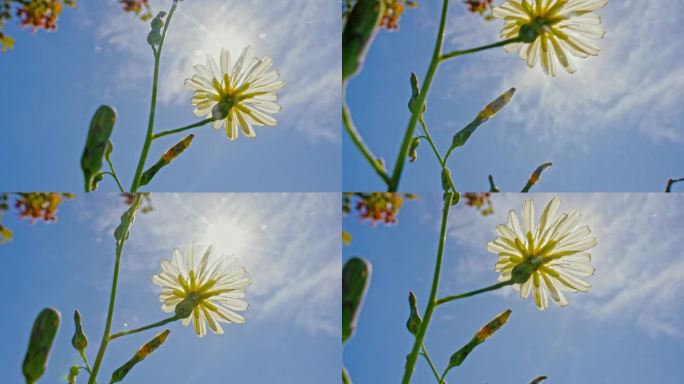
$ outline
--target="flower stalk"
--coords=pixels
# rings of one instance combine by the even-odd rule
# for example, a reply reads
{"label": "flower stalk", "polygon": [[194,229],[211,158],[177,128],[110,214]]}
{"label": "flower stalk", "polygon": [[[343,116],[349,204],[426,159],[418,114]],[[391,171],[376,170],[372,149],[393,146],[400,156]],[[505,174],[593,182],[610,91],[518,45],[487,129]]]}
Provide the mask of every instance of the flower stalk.
{"label": "flower stalk", "polygon": [[130,192],[135,194],[140,186],[142,174],[151,144],[153,140],[153,136],[157,98],[158,86],[159,70],[162,50],[166,35],[171,21],[177,7],[177,2],[174,1],[164,24],[158,47],[155,49],[153,45],[154,55],[154,69],[152,90],[150,111],[145,141],[141,152]]}
{"label": "flower stalk", "polygon": [[421,325],[416,335],[412,350],[408,356],[402,381],[402,384],[409,384],[414,371],[416,362],[423,346],[423,341],[427,332],[431,318],[437,305],[437,293],[439,285],[442,263],[445,246],[447,225],[451,203],[454,193],[448,192],[444,201],[440,231],[439,243],[437,255],[430,294]]}

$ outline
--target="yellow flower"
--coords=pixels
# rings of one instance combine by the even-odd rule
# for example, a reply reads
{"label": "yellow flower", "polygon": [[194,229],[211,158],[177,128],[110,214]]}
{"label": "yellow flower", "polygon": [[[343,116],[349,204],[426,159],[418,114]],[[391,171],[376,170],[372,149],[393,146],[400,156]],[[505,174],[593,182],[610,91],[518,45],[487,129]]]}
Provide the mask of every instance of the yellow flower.
{"label": "yellow flower", "polygon": [[595,12],[607,5],[608,0],[507,0],[500,6],[493,9],[493,16],[504,19],[505,24],[501,34],[502,39],[511,39],[519,36],[523,38],[523,42],[509,44],[505,48],[509,53],[520,49],[520,56],[531,69],[540,61],[544,72],[552,76],[556,75],[556,60],[569,73],[574,73],[576,70],[567,54],[581,58],[598,55],[600,50],[591,40],[603,38],[605,33],[601,25],[601,17]]}
{"label": "yellow flower", "polygon": [[274,126],[278,123],[270,114],[281,112],[281,107],[277,103],[277,92],[283,88],[284,82],[279,80],[279,72],[271,70],[272,60],[269,56],[261,59],[252,57],[251,48],[246,47],[236,62],[232,65],[230,55],[226,49],[222,49],[220,56],[220,67],[212,56],[207,56],[206,65],[194,65],[195,75],[185,81],[186,85],[194,90],[194,95],[191,102],[196,108],[193,113],[197,116],[206,116],[216,119],[213,125],[214,129],[219,129],[225,124],[226,134],[231,141],[238,138],[238,127],[246,137],[251,138],[255,137],[253,126]]}
{"label": "yellow flower", "polygon": [[559,306],[569,305],[563,292],[588,292],[592,286],[576,276],[591,276],[595,270],[591,265],[591,255],[587,251],[598,243],[588,226],[578,226],[581,216],[576,210],[556,216],[561,200],[555,197],[546,206],[536,227],[533,201],[525,200],[523,210],[523,224],[521,228],[516,211],[510,210],[508,225],[497,225],[496,230],[499,237],[487,244],[487,250],[500,256],[495,268],[500,274],[499,281],[517,280],[513,288],[519,291],[522,298],[526,300],[532,290],[537,307],[542,310],[548,307],[547,292]]}
{"label": "yellow flower", "polygon": [[197,260],[202,247],[196,244],[190,244],[182,254],[177,248],[173,250],[173,261],[163,260],[161,264],[162,272],[153,276],[152,281],[163,289],[159,300],[163,302],[162,309],[166,313],[175,312],[178,317],[183,319],[182,323],[185,327],[192,321],[196,334],[201,337],[205,335],[207,326],[216,334],[224,334],[219,322],[241,324],[246,320],[236,312],[248,309],[248,303],[243,300],[245,296],[245,288],[252,282],[245,270],[236,260],[223,257],[212,257],[213,245],[205,249],[201,260]]}

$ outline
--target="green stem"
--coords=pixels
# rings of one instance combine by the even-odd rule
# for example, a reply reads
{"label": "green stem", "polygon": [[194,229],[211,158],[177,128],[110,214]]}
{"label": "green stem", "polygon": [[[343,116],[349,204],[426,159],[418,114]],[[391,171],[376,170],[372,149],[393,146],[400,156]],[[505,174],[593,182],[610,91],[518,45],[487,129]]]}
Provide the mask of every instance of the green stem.
{"label": "green stem", "polygon": [[143,331],[162,326],[168,323],[175,321],[179,319],[176,315],[171,317],[152,324],[142,327],[135,329],[122,331],[117,333],[112,334],[109,338],[110,341],[124,336],[138,333]]}
{"label": "green stem", "polygon": [[[454,193],[449,192],[445,198],[443,208],[438,251],[437,256],[430,295],[423,319],[423,320],[416,336],[414,344],[411,352],[408,356],[402,381],[402,384],[409,384],[415,368],[416,361],[420,352],[432,316],[436,307],[437,303],[436,299],[441,271],[441,267],[446,239],[446,233],[449,211],[451,207],[451,203]],[[448,0],[444,1],[448,4]]]}
{"label": "green stem", "polygon": [[213,118],[208,118],[192,124],[179,128],[171,130],[164,131],[157,133],[152,136],[152,140],[158,139],[158,138],[169,135],[181,132],[198,127],[203,126],[216,120],[212,117]]}
{"label": "green stem", "polygon": [[440,305],[456,300],[473,296],[482,293],[495,290],[515,283],[511,280],[506,281],[500,282],[491,286],[480,289],[473,291],[457,295],[450,296],[437,300],[436,304]]}
{"label": "green stem", "polygon": [[154,68],[153,83],[149,118],[147,131],[145,140],[138,163],[136,171],[130,192],[135,193],[140,186],[141,179],[147,157],[153,138],[156,107],[158,86],[159,68],[162,49],[169,25],[178,3],[174,1],[164,25],[161,38],[158,49],[154,51]]}
{"label": "green stem", "polygon": [[453,58],[464,55],[479,52],[485,50],[504,46],[510,44],[520,42],[522,41],[520,37],[515,37],[505,40],[504,40],[491,44],[474,48],[463,50],[456,50],[443,55],[440,58],[441,61],[446,61]]}
{"label": "green stem", "polygon": [[451,367],[447,367],[444,371],[439,380],[440,380],[440,383],[443,383],[444,381],[444,379],[449,371],[450,371]]}
{"label": "green stem", "polygon": [[108,157],[110,156],[105,156],[107,162],[110,168],[111,172],[110,174],[114,179],[119,189],[123,194],[124,190],[120,181],[117,175],[113,164],[111,160]]}
{"label": "green stem", "polygon": [[356,147],[360,150],[364,157],[382,179],[388,186],[390,183],[389,176],[378,158],[373,155],[370,149],[365,143],[355,126],[351,117],[351,115],[346,102],[343,102],[342,110],[343,122],[346,130]]}
{"label": "green stem", "polygon": [[443,173],[448,175],[448,181],[453,192],[458,192],[452,179],[451,175],[447,173],[446,163],[446,159],[443,160],[429,132],[422,116],[419,120],[422,127],[424,133],[423,137],[427,140],[431,147],[442,169]]}
{"label": "green stem", "polygon": [[441,14],[441,18],[433,54],[425,79],[418,96],[410,119],[403,140],[389,185],[388,192],[395,192],[397,191],[403,169],[418,120],[422,114],[428,92],[440,63],[441,56],[444,39],[449,0],[443,0],[443,4]]}
{"label": "green stem", "polygon": [[92,374],[92,371],[90,367],[86,356],[84,351],[80,349],[79,353],[85,365],[85,367],[84,367],[89,374]]}
{"label": "green stem", "polygon": [[[96,382],[97,374],[100,368],[110,337],[111,326],[113,315],[115,305],[121,256],[125,242],[125,238],[117,241],[117,244],[115,254],[115,262],[111,290],[105,327],[99,349],[89,379],[88,384],[95,384]],[[132,220],[129,219],[124,228],[117,228],[117,230],[121,229],[123,234],[128,232],[132,224]],[[139,205],[140,195],[136,195],[137,202],[135,199],[132,206]]]}
{"label": "green stem", "polygon": [[434,375],[438,382],[438,384],[442,384],[443,381],[441,380],[436,368],[425,348],[424,346],[425,345],[421,346],[421,355],[424,356],[430,367]]}

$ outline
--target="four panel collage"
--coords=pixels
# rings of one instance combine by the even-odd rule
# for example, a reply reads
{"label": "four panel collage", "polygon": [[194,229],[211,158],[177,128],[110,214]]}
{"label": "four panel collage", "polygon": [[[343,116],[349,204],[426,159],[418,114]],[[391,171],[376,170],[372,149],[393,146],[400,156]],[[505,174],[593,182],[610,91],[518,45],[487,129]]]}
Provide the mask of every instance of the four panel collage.
{"label": "four panel collage", "polygon": [[474,384],[683,383],[679,357],[684,353],[684,129],[684,72],[681,67],[684,2],[605,0],[0,0],[0,217],[0,290],[5,292],[0,319],[0,384],[119,383]]}

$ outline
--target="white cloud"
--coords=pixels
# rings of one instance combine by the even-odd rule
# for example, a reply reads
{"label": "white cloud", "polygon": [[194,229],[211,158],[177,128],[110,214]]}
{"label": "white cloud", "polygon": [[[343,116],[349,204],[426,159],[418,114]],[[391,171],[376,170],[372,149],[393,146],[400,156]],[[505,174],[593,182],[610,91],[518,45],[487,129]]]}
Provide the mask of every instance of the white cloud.
{"label": "white cloud", "polygon": [[[570,306],[580,308],[585,315],[607,323],[623,324],[632,322],[653,336],[684,336],[684,328],[681,324],[684,314],[684,262],[681,244],[682,222],[684,195],[636,194],[561,194],[561,209],[565,211],[576,209],[583,213],[583,222],[591,226],[599,241],[599,245],[592,251],[593,263],[597,270],[594,276],[588,279],[593,287],[590,293],[573,295],[569,298]],[[523,198],[533,198],[539,212],[552,195],[536,194],[524,197],[518,194],[493,195],[493,203],[496,213],[492,217],[483,218],[471,208],[460,208],[452,217],[449,234],[450,239],[471,250],[457,265],[455,270],[446,272],[456,274],[462,282],[464,277],[474,280],[490,279],[496,276],[493,272],[495,257],[484,249],[485,243],[495,237],[494,225],[507,222],[507,210],[512,209],[521,212]]]}
{"label": "white cloud", "polygon": [[[324,0],[302,1],[297,2],[266,0],[241,1],[237,0],[205,0],[201,1],[186,1],[180,4],[172,22],[163,53],[160,94],[161,102],[188,105],[191,92],[183,86],[184,79],[191,75],[193,64],[204,63],[207,53],[216,57],[222,47],[227,47],[235,58],[246,45],[251,45],[257,56],[271,56],[287,85],[280,95],[284,109],[279,119],[282,125],[302,133],[312,140],[339,141],[339,107],[341,98],[340,73],[341,69],[340,58],[341,53],[339,4]],[[145,41],[149,28],[147,23],[131,23],[131,16],[120,11],[118,5],[111,7],[108,17],[99,27],[98,34],[99,38],[121,53],[123,62],[118,68],[118,77],[125,87],[143,83],[147,88],[151,74],[151,52]],[[171,1],[152,1],[153,10],[167,9]]]}
{"label": "white cloud", "polygon": [[[151,213],[138,215],[126,247],[126,256],[123,260],[127,281],[147,281],[158,271],[161,260],[170,257],[172,249],[196,241],[215,244],[217,252],[227,255],[234,254],[244,263],[254,283],[248,288],[248,300],[251,306],[247,316],[256,321],[262,320],[292,322],[313,333],[339,334],[339,306],[341,283],[341,268],[339,195],[335,194],[152,194],[154,209]],[[124,209],[119,198],[110,195],[106,209],[99,211],[93,229],[97,236],[110,237]],[[159,291],[150,281],[148,286],[151,296]]]}

